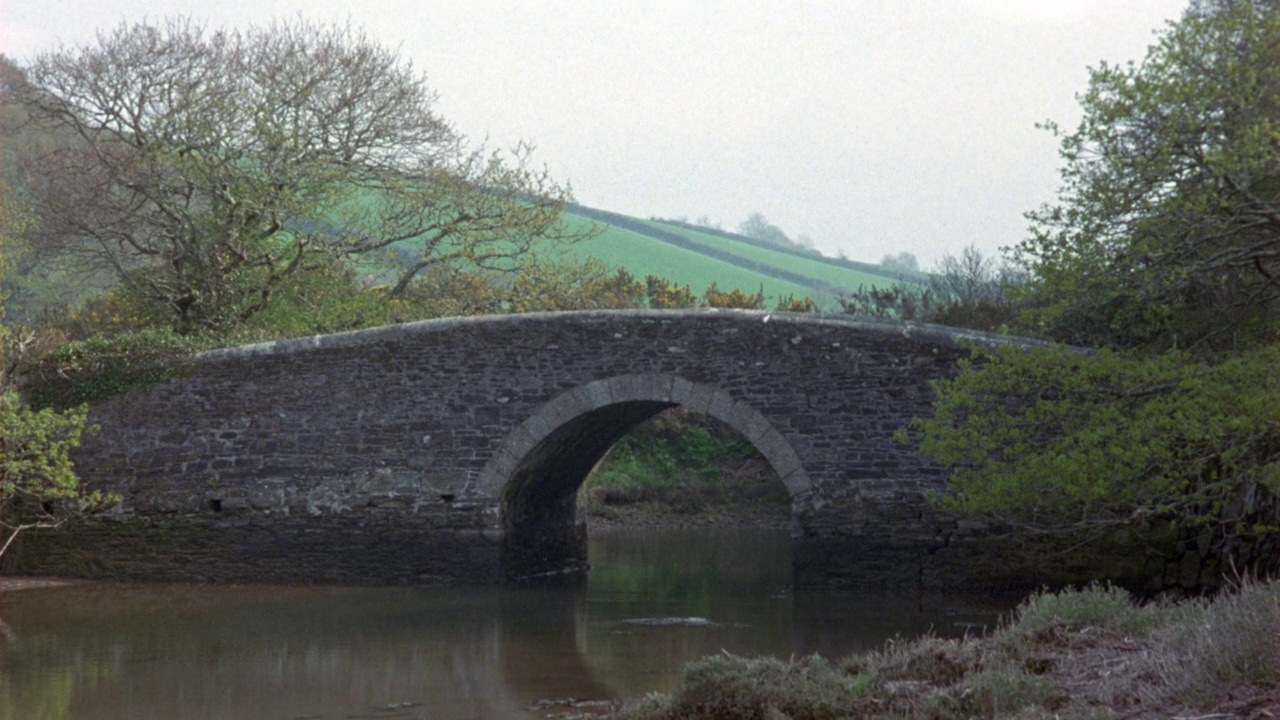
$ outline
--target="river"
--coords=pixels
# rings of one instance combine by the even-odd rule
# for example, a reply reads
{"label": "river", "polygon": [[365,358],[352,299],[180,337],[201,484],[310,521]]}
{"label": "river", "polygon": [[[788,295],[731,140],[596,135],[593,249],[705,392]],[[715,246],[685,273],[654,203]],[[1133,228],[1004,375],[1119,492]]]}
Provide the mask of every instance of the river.
{"label": "river", "polygon": [[879,646],[893,636],[979,632],[1011,605],[1008,599],[979,600],[792,590],[787,532],[766,530],[611,532],[591,538],[592,569],[586,584],[568,588],[478,589],[151,585],[92,584],[0,594],[0,720],[171,720],[180,719],[309,720],[363,718],[530,719],[566,711],[542,701],[619,699],[673,688],[683,662],[712,653],[838,656]]}

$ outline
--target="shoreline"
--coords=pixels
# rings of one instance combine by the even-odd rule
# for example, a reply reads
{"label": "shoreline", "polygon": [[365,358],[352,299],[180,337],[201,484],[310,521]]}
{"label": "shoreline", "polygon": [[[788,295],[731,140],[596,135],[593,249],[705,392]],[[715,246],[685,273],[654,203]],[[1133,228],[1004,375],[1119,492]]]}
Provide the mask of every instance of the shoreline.
{"label": "shoreline", "polygon": [[0,575],[0,594],[26,590],[54,588],[88,584],[96,581],[87,579],[39,576],[16,576]]}
{"label": "shoreline", "polygon": [[789,506],[768,504],[738,503],[710,503],[691,511],[676,509],[663,502],[650,502],[613,505],[595,504],[579,507],[579,517],[586,521],[588,535],[605,532],[628,531],[702,529],[736,528],[747,527],[765,529],[790,530],[793,520]]}

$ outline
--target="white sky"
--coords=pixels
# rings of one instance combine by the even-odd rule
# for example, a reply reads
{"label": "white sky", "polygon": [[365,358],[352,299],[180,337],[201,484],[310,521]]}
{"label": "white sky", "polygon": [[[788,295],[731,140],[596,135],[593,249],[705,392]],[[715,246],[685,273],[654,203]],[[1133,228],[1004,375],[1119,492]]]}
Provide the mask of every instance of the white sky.
{"label": "white sky", "polygon": [[95,31],[128,22],[182,14],[217,25],[258,24],[299,15],[315,20],[349,21],[411,59],[440,95],[439,112],[471,139],[509,148],[522,138],[538,146],[536,156],[587,205],[643,217],[706,216],[730,229],[756,211],[793,236],[809,235],[823,252],[874,262],[889,252],[913,251],[925,266],[972,243],[991,253],[1024,237],[1024,212],[1053,199],[1057,182],[1056,142],[1034,124],[1050,118],[1069,125],[1079,118],[1075,95],[1086,87],[1088,66],[1141,59],[1156,30],[1179,16],[1187,0],[794,0],[780,1],[624,0],[367,0],[357,3],[316,0],[0,0],[0,51],[21,61],[36,52],[91,41]]}

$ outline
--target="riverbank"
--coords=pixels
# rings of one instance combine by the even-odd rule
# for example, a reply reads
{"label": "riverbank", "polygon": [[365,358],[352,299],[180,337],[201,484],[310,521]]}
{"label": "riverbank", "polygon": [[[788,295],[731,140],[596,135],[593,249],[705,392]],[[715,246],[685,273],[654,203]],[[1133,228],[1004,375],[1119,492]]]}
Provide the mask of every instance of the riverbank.
{"label": "riverbank", "polygon": [[716,464],[713,470],[701,478],[676,473],[670,476],[648,477],[641,481],[633,479],[641,472],[625,462],[620,462],[621,469],[613,473],[597,473],[579,495],[578,515],[587,522],[589,531],[741,528],[790,529],[792,524],[790,496],[767,462],[755,455],[745,458],[730,457]]}
{"label": "riverbank", "polygon": [[631,530],[707,529],[748,527],[766,529],[790,529],[792,522],[790,505],[771,502],[738,501],[708,502],[701,504],[694,509],[661,501],[639,502],[620,504],[592,504],[581,508],[590,533]]}
{"label": "riverbank", "polygon": [[[1097,588],[1030,597],[999,630],[987,636],[953,640],[930,637],[889,643],[880,651],[835,660],[813,657],[787,660],[716,655],[686,664],[679,687],[670,695],[652,695],[629,703],[610,717],[620,720],[663,720],[891,718],[945,720],[968,718],[1122,718],[1132,720],[1225,720],[1229,718],[1280,720],[1280,583],[1253,584],[1214,600],[1138,606],[1121,589]],[[619,497],[606,504],[597,499],[581,508],[591,533],[631,530],[757,526],[787,529],[791,521],[789,506],[772,501],[658,499],[629,502]],[[576,717],[603,717],[598,709],[577,709]]]}
{"label": "riverbank", "polygon": [[1038,595],[1027,600],[1000,629],[986,637],[952,640],[930,637],[886,644],[883,650],[832,661],[817,656],[797,659],[749,658],[720,654],[687,664],[678,687],[669,695],[654,694],[629,704],[613,717],[619,720],[709,720],[724,719],[928,718],[932,720],[971,718],[1097,718],[1211,720],[1231,718],[1272,719],[1280,717],[1280,582],[1250,584],[1214,600],[1138,606],[1121,590],[1101,587]]}

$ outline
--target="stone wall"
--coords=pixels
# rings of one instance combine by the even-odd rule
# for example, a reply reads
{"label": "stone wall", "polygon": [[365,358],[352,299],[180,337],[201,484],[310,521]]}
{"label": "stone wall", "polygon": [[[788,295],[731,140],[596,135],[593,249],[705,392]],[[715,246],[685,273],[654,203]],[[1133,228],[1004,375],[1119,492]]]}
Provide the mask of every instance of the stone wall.
{"label": "stone wall", "polygon": [[658,411],[678,404],[707,412],[745,434],[767,456],[793,496],[799,582],[858,584],[952,582],[969,558],[992,550],[955,550],[990,533],[929,516],[922,493],[942,486],[944,473],[889,437],[911,418],[929,411],[931,379],[949,375],[968,350],[958,341],[997,342],[996,338],[940,328],[746,311],[615,311],[498,316],[431,321],[205,353],[191,374],[123,395],[93,409],[92,420],[103,427],[76,456],[87,482],[120,494],[124,500],[108,520],[56,535],[31,535],[10,561],[10,570],[166,579],[315,582],[494,582],[580,569],[585,561],[584,533],[573,512],[574,491],[615,440]]}

